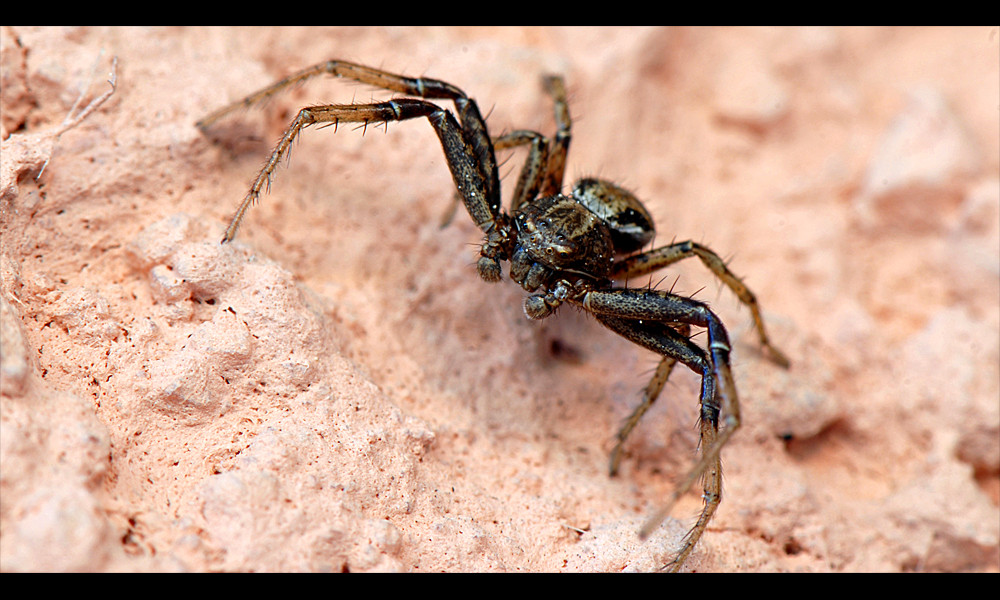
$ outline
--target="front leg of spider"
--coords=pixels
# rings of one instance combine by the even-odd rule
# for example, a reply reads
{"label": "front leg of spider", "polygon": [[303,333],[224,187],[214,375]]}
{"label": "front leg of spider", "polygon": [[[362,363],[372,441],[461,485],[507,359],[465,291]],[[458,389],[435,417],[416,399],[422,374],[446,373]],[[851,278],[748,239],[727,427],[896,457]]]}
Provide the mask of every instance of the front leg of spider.
{"label": "front leg of spider", "polygon": [[[402,98],[376,103],[342,105],[336,104],[307,107],[300,110],[287,129],[242,201],[225,232],[223,242],[232,241],[249,207],[258,200],[264,187],[269,187],[277,167],[303,129],[314,124],[360,123],[365,124],[393,121],[403,121],[423,117],[428,119],[439,138],[457,189],[473,221],[488,236],[478,270],[485,280],[499,281],[499,261],[503,256],[501,245],[506,227],[506,216],[500,211],[500,186],[493,146],[477,104],[460,89],[443,81],[426,78],[410,78],[345,61],[331,60],[298,72],[242,100],[224,107],[198,122],[198,127],[205,130],[223,117],[242,108],[258,105],[280,92],[319,75],[331,75],[418,97]],[[450,100],[455,105],[458,119],[449,111],[433,103],[430,99]]]}
{"label": "front leg of spider", "polygon": [[[680,362],[701,376],[700,413],[701,457],[677,486],[667,501],[647,522],[639,534],[645,538],[668,515],[676,501],[700,478],[704,478],[704,506],[699,518],[686,536],[678,554],[665,568],[669,570],[679,569],[697,544],[721,502],[721,451],[740,425],[739,403],[730,365],[730,344],[727,332],[718,317],[702,303],[660,290],[611,288],[585,293],[579,301],[583,308],[593,313],[601,323],[627,339],[662,355],[665,361]],[[678,323],[685,329],[691,325],[705,328],[708,332],[708,348],[702,349],[677,330]],[[725,428],[720,432],[720,413],[724,415]],[[650,385],[657,385],[657,372]]]}

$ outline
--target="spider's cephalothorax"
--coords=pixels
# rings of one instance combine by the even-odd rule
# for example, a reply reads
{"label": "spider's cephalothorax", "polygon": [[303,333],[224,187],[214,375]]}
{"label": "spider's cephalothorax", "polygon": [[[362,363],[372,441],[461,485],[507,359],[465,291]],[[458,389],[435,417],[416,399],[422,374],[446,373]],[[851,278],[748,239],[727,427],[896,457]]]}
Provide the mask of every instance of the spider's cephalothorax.
{"label": "spider's cephalothorax", "polygon": [[[623,188],[599,179],[584,179],[577,182],[568,196],[560,194],[538,198],[521,206],[514,215],[517,234],[511,258],[510,277],[530,293],[541,287],[549,288],[546,293],[529,296],[525,301],[525,313],[529,318],[538,319],[548,316],[557,305],[568,298],[563,295],[570,281],[584,282],[580,289],[607,283],[612,273],[615,255],[634,252],[650,241],[654,233],[652,218],[636,197]],[[561,284],[552,286],[555,277],[563,277]]]}
{"label": "spider's cephalothorax", "polygon": [[[669,498],[639,533],[644,537],[664,519],[678,498],[703,476],[704,509],[667,568],[677,570],[693,550],[719,505],[721,494],[721,451],[740,424],[738,397],[730,366],[731,346],[724,325],[706,304],[661,290],[620,286],[613,282],[644,275],[695,255],[750,309],[761,343],[775,362],[786,367],[789,360],[769,341],[755,296],[711,249],[689,240],[640,252],[654,238],[652,216],[633,194],[609,182],[591,178],[579,180],[568,194],[561,193],[571,125],[563,80],[553,75],[543,81],[554,102],[557,130],[552,139],[533,131],[519,130],[491,139],[476,102],[455,86],[439,80],[407,77],[335,59],[306,69],[211,114],[197,124],[204,130],[222,117],[242,107],[256,105],[276,93],[315,76],[327,73],[412,96],[365,104],[311,106],[299,111],[255,180],[225,232],[224,243],[233,239],[244,215],[270,180],[277,166],[303,128],[313,124],[370,123],[427,118],[438,135],[461,202],[484,236],[476,271],[486,282],[500,281],[503,261],[510,262],[509,276],[531,294],[524,301],[524,312],[532,319],[545,318],[564,302],[589,312],[607,328],[662,357],[640,403],[618,433],[610,464],[611,475],[617,472],[628,435],[657,398],[678,360],[701,376],[700,411],[701,456]],[[528,155],[506,213],[502,208],[495,151],[528,145]],[[705,348],[689,340],[692,325],[707,330]],[[455,114],[434,103],[430,99],[453,101]]]}
{"label": "spider's cephalothorax", "polygon": [[514,216],[517,232],[515,250],[511,259],[511,277],[527,291],[534,291],[547,282],[552,274],[559,272],[573,273],[583,277],[598,279],[606,278],[609,274],[614,250],[609,228],[599,217],[570,196],[557,195],[540,198],[527,204],[517,211]]}

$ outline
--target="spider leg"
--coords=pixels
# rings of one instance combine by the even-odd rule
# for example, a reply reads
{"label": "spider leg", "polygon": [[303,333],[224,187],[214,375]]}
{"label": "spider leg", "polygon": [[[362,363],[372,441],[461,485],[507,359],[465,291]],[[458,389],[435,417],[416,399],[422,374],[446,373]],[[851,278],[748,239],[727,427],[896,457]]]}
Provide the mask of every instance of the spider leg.
{"label": "spider leg", "polygon": [[[659,396],[677,362],[676,358],[672,356],[664,356],[658,364],[652,377],[644,390],[642,402],[635,408],[633,412],[626,420],[616,436],[618,440],[611,453],[609,474],[614,477],[618,471],[623,454],[625,442],[643,416],[648,411]],[[686,339],[690,333],[690,326],[683,324],[673,327],[677,332]]]}
{"label": "spider leg", "polygon": [[571,137],[571,121],[563,76],[551,75],[544,78],[543,83],[546,90],[553,98],[555,118],[557,129],[549,148],[549,157],[547,165],[545,181],[539,192],[543,197],[560,193],[564,176],[567,156]]}
{"label": "spider leg", "polygon": [[647,274],[689,257],[696,255],[707,268],[738,296],[739,300],[750,309],[762,346],[767,350],[772,361],[785,368],[789,367],[790,361],[771,341],[766,331],[758,302],[755,296],[743,282],[728,268],[723,260],[711,249],[692,241],[685,241],[668,245],[626,258],[616,263],[612,272],[611,278],[631,278]]}
{"label": "spider leg", "polygon": [[235,111],[260,105],[278,93],[300,84],[317,76],[324,75],[348,79],[380,88],[426,99],[445,99],[453,101],[469,142],[477,156],[485,178],[490,179],[491,193],[499,194],[499,180],[496,169],[496,163],[486,126],[476,103],[460,89],[453,85],[437,79],[406,77],[378,69],[341,60],[330,60],[304,69],[208,115],[195,124],[204,131],[217,121]]}
{"label": "spider leg", "polygon": [[532,200],[538,195],[549,159],[549,138],[537,132],[526,130],[518,130],[503,135],[493,141],[496,150],[504,150],[523,145],[529,145],[529,151],[521,170],[518,181],[510,201],[510,214],[514,213],[522,206]]}
{"label": "spider leg", "polygon": [[523,167],[517,187],[511,203],[511,213],[537,196],[545,197],[560,193],[565,170],[566,161],[571,135],[571,122],[563,77],[551,74],[543,79],[543,86],[552,98],[556,128],[555,136],[551,140],[535,131],[520,130],[509,133],[494,141],[497,150],[530,144],[529,155]]}
{"label": "spider leg", "polygon": [[[530,145],[528,155],[522,167],[516,187],[511,197],[510,206],[511,215],[517,211],[520,207],[536,197],[542,185],[546,167],[549,159],[549,139],[540,133],[528,130],[517,130],[502,135],[493,139],[494,150],[499,151],[515,148],[524,145]],[[442,216],[439,227],[444,228],[450,224],[462,199],[456,191],[449,206]]]}
{"label": "spider leg", "polygon": [[196,124],[203,131],[223,117],[239,109],[258,105],[280,92],[319,75],[327,74],[422,98],[452,100],[459,118],[431,103],[413,99],[401,99],[380,103],[318,106],[302,109],[286,131],[241,204],[227,230],[223,242],[232,240],[245,212],[259,196],[261,190],[272,178],[275,168],[303,127],[317,123],[359,122],[364,123],[409,119],[424,116],[430,120],[442,143],[453,178],[473,219],[481,229],[489,234],[500,211],[500,186],[494,150],[484,121],[476,103],[457,87],[436,79],[407,77],[344,61],[332,60],[312,66],[210,114]]}
{"label": "spider leg", "polygon": [[489,183],[481,170],[473,145],[467,139],[463,130],[450,111],[445,110],[433,103],[411,98],[403,98],[379,103],[347,105],[323,105],[301,109],[280,140],[241,203],[225,233],[223,242],[232,241],[246,211],[259,197],[262,189],[269,183],[278,165],[302,129],[310,125],[322,123],[338,124],[344,122],[365,123],[406,120],[421,117],[427,117],[441,141],[454,181],[474,222],[486,233],[491,231],[499,214],[499,203],[491,196]]}
{"label": "spider leg", "polygon": [[[680,552],[665,568],[676,571],[694,548],[707,527],[721,500],[721,451],[740,425],[739,403],[730,365],[730,346],[727,332],[718,317],[702,303],[660,290],[650,290],[614,288],[586,292],[573,301],[594,314],[601,323],[631,341],[684,364],[702,376],[701,407],[701,456],[658,511],[647,522],[639,533],[644,539],[669,513],[678,499],[687,492],[697,479],[703,478],[704,506],[698,520],[685,537]],[[708,330],[708,350],[703,350],[671,327],[671,322],[704,327]],[[724,430],[719,430],[719,414],[723,415]]]}
{"label": "spider leg", "polygon": [[[522,168],[517,185],[511,199],[510,211],[512,214],[525,204],[538,196],[550,196],[560,192],[564,175],[567,155],[571,136],[571,123],[563,78],[555,74],[543,78],[543,85],[553,99],[555,118],[557,130],[553,140],[537,132],[528,130],[516,130],[493,139],[494,150],[505,150],[529,144],[529,153]],[[443,215],[439,226],[443,228],[449,225],[454,216],[459,199],[456,195],[453,203]]]}

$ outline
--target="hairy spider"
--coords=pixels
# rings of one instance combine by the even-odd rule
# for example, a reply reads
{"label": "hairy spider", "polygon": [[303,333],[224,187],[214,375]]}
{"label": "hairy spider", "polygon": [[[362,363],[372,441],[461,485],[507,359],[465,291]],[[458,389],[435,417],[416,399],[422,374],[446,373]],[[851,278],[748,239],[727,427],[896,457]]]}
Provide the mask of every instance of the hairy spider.
{"label": "hairy spider", "polygon": [[[483,280],[494,283],[502,279],[501,261],[510,261],[509,276],[529,293],[522,308],[529,319],[545,319],[564,302],[591,313],[599,322],[621,336],[662,356],[640,404],[620,429],[610,462],[611,475],[617,472],[628,435],[657,398],[678,360],[701,376],[700,457],[667,500],[639,532],[646,538],[699,477],[703,477],[704,505],[700,517],[683,540],[680,550],[664,568],[677,571],[693,550],[721,501],[721,451],[741,423],[738,399],[730,364],[731,343],[720,319],[704,303],[661,290],[618,287],[612,281],[647,274],[694,255],[750,309],[761,343],[775,363],[787,367],[790,362],[768,339],[756,297],[713,250],[689,240],[639,252],[654,236],[654,226],[649,212],[632,193],[608,181],[588,177],[575,183],[569,193],[561,192],[571,125],[563,78],[546,76],[543,83],[554,102],[557,131],[552,139],[533,131],[517,130],[492,140],[475,101],[454,85],[435,79],[406,77],[352,63],[333,60],[305,69],[207,116],[196,125],[203,130],[234,110],[259,104],[276,93],[318,75],[329,74],[412,96],[362,104],[310,106],[298,112],[245,196],[225,232],[223,243],[232,240],[248,208],[255,202],[302,129],[312,124],[380,123],[426,117],[439,138],[460,199],[484,236],[476,269]],[[495,150],[528,145],[528,154],[507,212],[503,211]],[[691,326],[707,329],[706,349],[689,340]],[[452,101],[458,116],[436,104],[431,99]]]}

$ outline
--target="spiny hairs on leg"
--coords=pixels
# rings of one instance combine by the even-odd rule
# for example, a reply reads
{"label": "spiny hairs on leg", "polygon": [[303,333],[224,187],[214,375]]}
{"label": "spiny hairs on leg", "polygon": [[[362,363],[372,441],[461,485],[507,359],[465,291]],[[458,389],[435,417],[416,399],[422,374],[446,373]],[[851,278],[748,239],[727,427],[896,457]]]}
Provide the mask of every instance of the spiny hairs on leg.
{"label": "spiny hairs on leg", "polygon": [[[493,147],[477,104],[460,89],[446,82],[428,78],[411,78],[344,61],[332,60],[307,68],[213,113],[196,123],[203,130],[226,115],[236,110],[256,105],[282,90],[321,74],[327,74],[422,98],[407,98],[362,104],[315,106],[301,110],[286,132],[238,209],[224,236],[223,242],[232,240],[246,211],[259,196],[265,182],[269,182],[277,163],[302,128],[314,123],[356,122],[365,124],[393,120],[401,121],[421,117],[427,117],[439,138],[455,183],[471,216],[478,227],[485,232],[491,231],[500,213],[500,197],[499,182]],[[454,103],[458,119],[452,114],[426,99],[450,100]]]}
{"label": "spiny hairs on leg", "polygon": [[421,100],[407,99],[401,99],[368,104],[348,105],[320,105],[301,109],[291,123],[260,172],[238,208],[225,233],[222,242],[232,241],[246,212],[253,203],[258,200],[264,187],[268,186],[282,158],[286,156],[292,144],[302,130],[310,125],[322,123],[337,125],[342,122],[367,124],[422,117],[432,117],[435,112],[442,111],[436,105]]}
{"label": "spiny hairs on leg", "polygon": [[260,199],[261,189],[265,187],[269,190],[272,177],[281,159],[288,151],[289,147],[303,127],[310,125],[314,122],[311,112],[307,109],[302,109],[298,114],[284,134],[268,160],[262,168],[253,184],[236,211],[225,231],[222,243],[231,242],[235,237],[243,218],[250,207]]}

